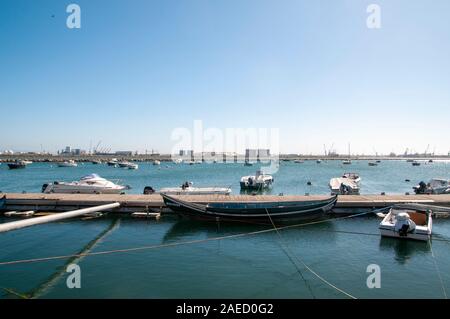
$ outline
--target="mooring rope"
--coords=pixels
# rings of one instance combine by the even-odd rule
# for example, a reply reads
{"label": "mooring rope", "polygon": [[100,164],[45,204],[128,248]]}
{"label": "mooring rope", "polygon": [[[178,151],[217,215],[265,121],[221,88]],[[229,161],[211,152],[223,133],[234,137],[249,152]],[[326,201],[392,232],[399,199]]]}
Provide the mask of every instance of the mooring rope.
{"label": "mooring rope", "polygon": [[433,252],[431,240],[429,240],[429,242],[431,253],[432,259],[438,276],[441,286],[445,299],[448,299],[447,295],[443,281],[440,270],[438,266],[437,262],[435,258],[434,252]]}
{"label": "mooring rope", "polygon": [[[168,247],[173,247],[207,242],[220,240],[240,238],[247,236],[251,236],[276,231],[272,228],[266,229],[252,232],[229,235],[188,241],[146,246],[128,248],[95,252],[68,255],[54,256],[38,258],[18,260],[0,262],[0,266],[5,265],[9,265],[25,263],[29,263],[47,261],[70,258],[111,254],[156,249]],[[281,230],[301,227],[333,221],[338,221],[374,213],[371,211],[362,213],[336,218],[299,224],[283,226],[277,229]]]}
{"label": "mooring rope", "polygon": [[272,225],[278,236],[280,240],[279,239],[280,246],[285,254],[294,266],[304,282],[313,298],[315,299],[315,296],[310,286],[303,275],[302,271],[301,270],[292,258],[290,254],[289,253],[289,247],[284,245],[283,240],[278,230],[273,222],[271,217],[267,209],[265,209],[266,212]]}
{"label": "mooring rope", "polygon": [[[332,288],[353,299],[357,299],[357,298],[343,290],[339,288],[325,279],[312,269],[301,259],[296,255],[294,255],[299,262],[309,271],[314,275],[320,280]],[[282,243],[284,240],[273,221],[267,209],[266,208],[266,212],[280,240],[280,243]],[[314,298],[314,296],[309,285],[307,285],[310,290]],[[288,256],[291,261],[291,258],[288,253],[286,253]],[[288,245],[286,243],[286,247],[289,249]],[[300,271],[299,271],[302,277],[303,279],[303,276]],[[297,265],[293,262],[297,269]],[[305,282],[306,284],[306,280],[304,278]]]}

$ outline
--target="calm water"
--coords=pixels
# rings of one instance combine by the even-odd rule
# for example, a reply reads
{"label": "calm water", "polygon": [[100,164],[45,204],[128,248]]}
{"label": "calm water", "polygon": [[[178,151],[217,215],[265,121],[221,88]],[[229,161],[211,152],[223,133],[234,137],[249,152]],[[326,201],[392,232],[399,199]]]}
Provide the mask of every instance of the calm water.
{"label": "calm water", "polygon": [[[13,294],[6,292],[5,288],[19,293],[41,298],[217,298],[225,297],[244,298],[346,298],[342,294],[325,284],[305,269],[301,261],[334,285],[359,298],[388,298],[393,297],[444,298],[437,267],[446,290],[450,294],[450,219],[436,219],[434,225],[434,239],[432,243],[404,242],[393,239],[381,239],[378,233],[379,218],[371,217],[358,217],[352,219],[338,220],[280,231],[284,246],[304,276],[304,281],[281,247],[280,239],[275,232],[137,251],[85,257],[74,261],[66,259],[11,265],[0,265],[0,298],[17,298]],[[268,226],[202,223],[167,217],[159,221],[134,219],[125,217],[106,217],[93,220],[73,220],[38,226],[0,234],[0,262],[14,260],[73,254],[87,251],[96,252],[127,248],[188,242],[262,230]],[[5,192],[19,191],[38,192],[44,182],[56,180],[76,180],[83,175],[95,172],[109,179],[118,179],[133,187],[133,193],[141,193],[144,186],[151,185],[157,188],[177,185],[186,180],[194,181],[195,185],[231,186],[237,194],[239,176],[253,172],[257,167],[244,167],[238,164],[166,165],[159,167],[142,163],[137,171],[87,164],[74,168],[59,168],[46,164],[32,164],[24,170],[11,171],[0,165],[0,189]],[[356,171],[362,175],[362,193],[403,193],[410,190],[414,183],[434,177],[449,177],[450,163],[440,162],[413,167],[409,163],[397,161],[385,161],[377,167],[370,167],[363,161],[344,167],[338,162],[316,163],[311,161],[304,164],[283,163],[275,178],[273,193],[297,194],[310,193],[328,193],[327,183],[330,177],[341,175],[345,171]],[[81,268],[81,289],[67,289],[65,267],[75,261]],[[369,264],[378,264],[381,269],[381,289],[368,289],[366,285],[367,274],[366,269]],[[313,187],[305,185],[308,180],[312,181]],[[0,218],[0,223],[11,219]],[[350,234],[356,231],[365,234]]]}

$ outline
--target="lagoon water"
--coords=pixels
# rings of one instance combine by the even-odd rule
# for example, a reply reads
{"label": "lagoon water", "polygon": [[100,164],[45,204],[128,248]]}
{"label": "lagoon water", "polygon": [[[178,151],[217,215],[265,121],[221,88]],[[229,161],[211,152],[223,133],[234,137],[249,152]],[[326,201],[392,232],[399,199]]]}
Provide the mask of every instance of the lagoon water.
{"label": "lagoon water", "polygon": [[[71,220],[27,228],[0,235],[0,298],[18,298],[15,293],[38,298],[318,298],[347,298],[347,296],[330,287],[307,270],[302,262],[335,286],[358,298],[444,298],[444,291],[450,294],[450,219],[434,219],[432,243],[414,242],[380,238],[378,231],[379,218],[371,216],[358,217],[342,220],[331,220],[323,223],[279,231],[282,242],[275,232],[271,232],[219,240],[214,238],[266,229],[269,226],[204,223],[164,216],[160,221],[109,216],[91,220]],[[131,193],[141,193],[144,186],[150,185],[157,189],[181,184],[184,180],[193,181],[196,186],[231,186],[234,194],[239,193],[239,178],[255,171],[257,167],[245,167],[241,164],[212,164],[188,165],[164,164],[156,166],[142,162],[138,171],[85,163],[76,168],[59,168],[48,163],[35,163],[22,170],[8,170],[5,164],[0,165],[0,189],[4,192],[39,192],[43,183],[58,180],[77,180],[83,175],[97,173],[106,178],[120,181],[133,187]],[[313,160],[301,164],[283,161],[276,175],[272,194],[328,193],[327,180],[348,171],[359,172],[362,178],[362,193],[405,193],[420,181],[436,177],[450,177],[450,163],[437,161],[416,167],[404,161],[384,161],[375,167],[369,167],[366,161],[355,161],[348,166],[334,160],[317,164]],[[101,255],[94,255],[74,260],[69,258],[29,263],[1,265],[7,261],[76,254],[82,252],[95,252],[180,243],[180,245]],[[81,270],[81,289],[69,289],[66,284],[67,274],[65,270],[68,263],[77,263]],[[381,288],[368,289],[366,282],[368,276],[367,267],[372,264],[380,265],[381,274]],[[282,249],[283,244],[296,264],[304,279]],[[210,239],[199,243],[189,243],[200,239]],[[0,217],[0,223],[11,220]],[[307,181],[313,182],[311,187],[306,185]]]}

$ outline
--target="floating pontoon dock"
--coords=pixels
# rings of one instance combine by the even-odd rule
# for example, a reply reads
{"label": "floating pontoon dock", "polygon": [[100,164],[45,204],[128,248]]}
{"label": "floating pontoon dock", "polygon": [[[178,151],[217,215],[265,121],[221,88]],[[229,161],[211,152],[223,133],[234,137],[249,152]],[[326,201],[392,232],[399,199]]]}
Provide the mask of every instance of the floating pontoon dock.
{"label": "floating pontoon dock", "polygon": [[[31,193],[22,194],[20,193],[8,193],[4,194],[0,194],[0,198],[6,194],[6,200],[3,211],[19,211],[64,212],[113,203],[120,203],[120,206],[105,210],[109,212],[130,214],[136,212],[170,213],[170,210],[166,208],[160,195],[156,194],[150,195],[119,195],[95,194],[91,195],[81,194],[53,194]],[[396,204],[407,203],[414,203],[450,207],[450,194],[448,195],[351,195],[339,196],[336,208],[341,209],[355,209],[382,208]],[[328,196],[322,195],[308,195],[310,196],[290,195],[281,196],[273,195],[196,195],[194,196],[184,195],[179,197],[185,200],[200,203],[205,203],[219,201],[241,201],[256,202],[260,201],[301,200],[323,199]]]}

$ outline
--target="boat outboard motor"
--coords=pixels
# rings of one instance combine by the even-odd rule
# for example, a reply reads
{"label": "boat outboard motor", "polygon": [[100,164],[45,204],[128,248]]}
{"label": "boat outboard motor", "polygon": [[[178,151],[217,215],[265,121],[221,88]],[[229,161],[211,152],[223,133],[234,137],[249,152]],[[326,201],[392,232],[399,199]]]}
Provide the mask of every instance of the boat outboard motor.
{"label": "boat outboard motor", "polygon": [[408,233],[410,233],[414,231],[416,227],[416,224],[411,219],[408,213],[404,212],[400,212],[402,213],[397,214],[395,223],[394,228],[395,231],[398,232],[401,237],[406,237]]}
{"label": "boat outboard motor", "polygon": [[144,189],[143,194],[146,195],[152,194],[156,192],[155,191],[151,186],[146,186]]}
{"label": "boat outboard motor", "polygon": [[418,194],[425,194],[427,189],[427,184],[425,182],[421,181],[418,186],[413,187],[415,193]]}
{"label": "boat outboard motor", "polygon": [[46,183],[42,185],[41,191],[43,194],[48,186],[48,184]]}

